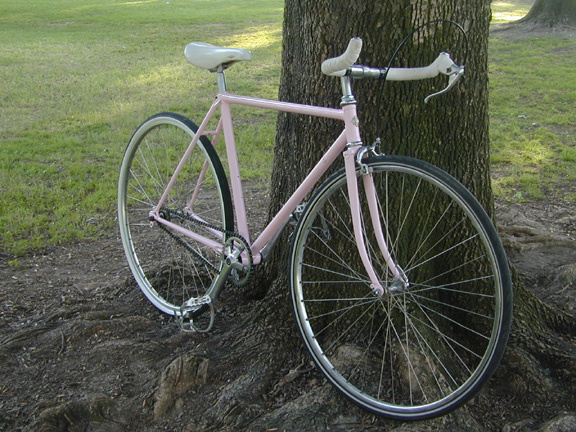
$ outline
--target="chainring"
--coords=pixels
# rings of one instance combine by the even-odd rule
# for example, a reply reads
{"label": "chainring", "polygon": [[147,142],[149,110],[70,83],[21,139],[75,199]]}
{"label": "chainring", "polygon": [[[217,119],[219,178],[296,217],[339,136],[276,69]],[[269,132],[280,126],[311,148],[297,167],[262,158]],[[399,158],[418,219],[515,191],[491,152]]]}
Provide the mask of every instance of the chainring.
{"label": "chainring", "polygon": [[[247,285],[251,280],[253,272],[253,257],[251,249],[246,240],[238,234],[233,234],[226,237],[225,250],[236,251],[240,250],[241,254],[239,256],[238,261],[242,263],[242,269],[237,268],[233,269],[228,279],[231,284],[237,287],[242,287]],[[247,262],[242,262],[243,257]]]}

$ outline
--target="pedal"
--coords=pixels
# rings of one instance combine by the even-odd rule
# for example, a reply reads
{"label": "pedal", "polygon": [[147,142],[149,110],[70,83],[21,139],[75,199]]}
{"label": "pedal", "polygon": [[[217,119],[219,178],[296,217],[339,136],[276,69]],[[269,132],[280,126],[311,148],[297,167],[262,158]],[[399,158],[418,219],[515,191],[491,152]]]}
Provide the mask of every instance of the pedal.
{"label": "pedal", "polygon": [[[211,330],[213,326],[215,318],[215,310],[211,298],[207,295],[199,297],[193,297],[181,306],[181,313],[178,317],[178,323],[182,331],[187,332],[207,333]],[[203,328],[203,326],[198,326],[197,322],[199,317],[206,313],[209,314],[208,324]]]}

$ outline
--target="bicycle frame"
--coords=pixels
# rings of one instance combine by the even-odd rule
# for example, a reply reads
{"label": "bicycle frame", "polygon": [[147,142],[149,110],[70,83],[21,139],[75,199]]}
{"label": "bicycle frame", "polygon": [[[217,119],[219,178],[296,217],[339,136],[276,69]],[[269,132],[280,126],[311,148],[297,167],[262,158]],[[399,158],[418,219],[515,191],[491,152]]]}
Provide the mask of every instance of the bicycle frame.
{"label": "bicycle frame", "polygon": [[[293,225],[287,280],[298,331],[315,364],[335,389],[371,413],[402,420],[418,420],[444,415],[476,395],[495,370],[504,353],[512,319],[513,291],[505,252],[489,216],[469,191],[450,174],[424,161],[401,155],[380,155],[373,145],[362,144],[351,79],[416,80],[442,75],[449,77],[446,89],[428,96],[427,100],[452,88],[465,71],[442,52],[430,65],[418,68],[374,68],[357,64],[363,41],[352,37],[344,54],[322,61],[322,73],[341,78],[342,97],[339,109],[327,108],[228,94],[223,72],[231,63],[252,58],[249,51],[238,48],[222,48],[200,42],[188,44],[184,53],[191,64],[217,73],[218,94],[199,126],[179,113],[164,112],[151,116],[135,130],[123,156],[118,183],[118,219],[123,248],[131,271],[142,292],[159,310],[175,317],[183,331],[208,332],[214,325],[219,294],[226,286],[245,287],[252,280],[254,264],[264,263],[279,240],[287,237],[284,227]],[[320,159],[256,239],[251,239],[242,185],[232,112],[240,106],[283,112],[341,121],[344,126],[336,139],[313,159]],[[226,169],[217,155],[227,155]],[[334,167],[339,170],[325,180]]]}
{"label": "bicycle frame", "polygon": [[[357,155],[362,146],[359,129],[355,100],[351,98],[338,109],[234,95],[224,92],[218,94],[174,173],[156,207],[150,214],[151,219],[218,251],[222,250],[221,244],[171,222],[161,217],[159,213],[171,189],[200,137],[204,135],[214,136],[213,141],[214,146],[223,131],[228,161],[234,208],[238,227],[237,232],[246,239],[251,248],[254,264],[260,264],[265,258],[265,250],[275,240],[286,225],[293,212],[340,154],[344,155],[354,232],[360,256],[371,280],[372,289],[383,295],[384,290],[372,266],[362,234],[357,179]],[[250,243],[250,236],[247,220],[232,120],[231,104],[340,120],[344,122],[344,129],[300,185],[254,242]],[[401,274],[390,255],[379,223],[380,217],[372,179],[369,173],[362,173],[365,186],[371,215],[377,233],[379,246],[395,279],[401,279]],[[207,130],[208,125],[220,108],[220,118],[216,130]],[[343,87],[348,81],[348,77],[343,77]]]}

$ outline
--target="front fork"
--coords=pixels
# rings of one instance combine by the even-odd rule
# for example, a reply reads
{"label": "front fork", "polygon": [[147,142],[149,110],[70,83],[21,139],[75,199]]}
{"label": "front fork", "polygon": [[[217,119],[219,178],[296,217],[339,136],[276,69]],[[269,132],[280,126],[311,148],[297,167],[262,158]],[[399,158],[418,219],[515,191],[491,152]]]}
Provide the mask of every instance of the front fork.
{"label": "front fork", "polygon": [[[380,211],[373,177],[369,166],[363,163],[363,158],[366,151],[373,150],[369,147],[363,147],[359,145],[352,145],[344,152],[345,168],[354,234],[359,254],[362,262],[371,282],[371,288],[376,295],[380,296],[393,291],[406,289],[409,285],[406,276],[402,270],[394,261],[388,248],[382,228]],[[384,287],[376,273],[368,252],[363,233],[364,229],[362,223],[357,171],[359,166],[373,229],[374,236],[388,268],[392,274],[393,280],[391,284]]]}

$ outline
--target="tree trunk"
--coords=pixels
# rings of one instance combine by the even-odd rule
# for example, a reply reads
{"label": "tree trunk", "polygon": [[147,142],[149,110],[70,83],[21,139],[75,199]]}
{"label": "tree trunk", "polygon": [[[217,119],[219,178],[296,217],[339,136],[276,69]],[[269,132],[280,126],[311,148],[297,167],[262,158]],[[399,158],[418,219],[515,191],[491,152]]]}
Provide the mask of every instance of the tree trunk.
{"label": "tree trunk", "polygon": [[[441,167],[463,182],[492,215],[494,207],[489,172],[487,44],[490,15],[489,0],[460,1],[448,0],[359,0],[352,2],[341,0],[286,0],[285,9],[281,87],[279,96],[281,100],[334,107],[338,106],[341,93],[339,79],[321,75],[320,66],[324,59],[342,54],[351,36],[361,36],[365,44],[359,60],[363,64],[385,67],[398,43],[413,29],[430,20],[448,18],[462,23],[469,35],[469,52],[465,60],[465,43],[457,30],[446,24],[433,25],[416,34],[402,49],[394,66],[420,66],[428,64],[442,51],[450,51],[457,63],[466,63],[467,71],[461,84],[453,91],[424,104],[424,97],[443,88],[447,82],[439,78],[425,82],[387,83],[382,90],[382,83],[373,81],[359,82],[354,88],[358,101],[364,141],[368,144],[380,136],[383,142],[381,151],[418,157]],[[216,402],[200,416],[205,424],[224,430],[322,430],[341,427],[341,421],[351,425],[347,430],[393,430],[399,424],[372,416],[341,397],[310,364],[310,360],[296,332],[288,294],[287,263],[290,240],[287,231],[263,271],[253,282],[263,299],[250,304],[239,303],[248,314],[244,320],[228,319],[225,333],[211,335],[211,343],[197,350],[213,364],[214,374],[227,379],[212,397]],[[437,420],[418,425],[418,430],[497,430],[503,425],[489,415],[507,410],[503,401],[515,399],[518,392],[534,391],[541,402],[554,399],[558,407],[574,409],[571,387],[576,372],[572,360],[551,329],[568,333],[574,331],[574,322],[559,316],[518,285],[515,294],[518,300],[511,348],[489,389],[466,409]],[[275,214],[340,131],[342,125],[333,121],[281,113],[278,120],[269,217]],[[557,386],[551,393],[550,382]],[[378,94],[383,90],[380,104]]]}
{"label": "tree trunk", "polygon": [[[384,152],[413,156],[439,166],[460,180],[492,215],[494,207],[490,184],[487,49],[488,28],[490,19],[490,0],[463,2],[450,0],[429,1],[361,0],[352,3],[338,0],[286,0],[285,9],[281,87],[279,96],[281,100],[335,107],[340,101],[339,79],[323,76],[320,70],[321,60],[341,54],[352,36],[360,36],[365,41],[359,63],[375,66],[386,66],[396,45],[414,28],[432,19],[448,18],[463,24],[469,36],[469,51],[465,60],[465,43],[457,31],[447,24],[437,24],[426,28],[411,39],[402,49],[393,66],[420,66],[430,63],[442,50],[451,52],[457,63],[467,62],[464,81],[453,91],[424,104],[425,96],[444,87],[445,82],[438,79],[427,82],[387,83],[382,90],[380,82],[368,81],[357,83],[354,88],[358,100],[364,143],[371,143],[377,136],[382,138]],[[512,347],[498,375],[500,381],[492,387],[510,397],[510,391],[526,392],[529,387],[538,387],[538,397],[544,400],[550,397],[550,387],[542,386],[543,373],[552,363],[562,370],[554,377],[558,396],[571,394],[569,382],[573,382],[576,371],[555,331],[568,335],[575,330],[574,320],[558,313],[540,302],[515,280],[515,294],[517,301]],[[280,113],[278,121],[269,217],[275,214],[340,131],[342,126],[332,121]],[[274,279],[266,299],[286,300],[286,271],[288,247],[278,248],[267,267],[269,277]],[[292,319],[289,309],[281,306],[275,309],[276,320],[280,322]],[[574,401],[570,395],[568,405],[573,406]],[[279,244],[289,245],[287,238]],[[517,384],[507,389],[511,381]],[[384,97],[377,98],[381,90]]]}
{"label": "tree trunk", "polygon": [[518,21],[518,23],[528,23],[546,27],[567,26],[572,26],[576,25],[576,3],[572,0],[536,0],[529,12],[525,17]]}
{"label": "tree trunk", "polygon": [[[463,24],[469,33],[469,46],[474,48],[466,59],[467,67],[465,82],[454,91],[424,105],[423,99],[429,94],[439,90],[447,83],[440,78],[420,83],[383,83],[375,81],[360,81],[353,89],[357,97],[364,142],[369,143],[378,137],[382,138],[384,152],[418,157],[441,167],[463,182],[491,212],[493,206],[489,175],[489,164],[487,54],[487,30],[490,17],[489,1],[462,2],[444,1],[431,3],[423,0],[409,2],[364,0],[351,3],[327,0],[314,2],[287,0],[285,9],[282,77],[279,98],[283,100],[337,107],[340,99],[339,79],[322,75],[319,67],[324,59],[341,54],[352,36],[361,36],[365,43],[359,61],[368,65],[385,67],[398,44],[412,29],[430,20],[447,17]],[[270,215],[274,214],[290,195],[342,128],[339,123],[280,113],[277,129],[277,141],[272,179]],[[394,66],[422,66],[431,63],[442,50],[452,52],[456,62],[463,63],[466,49],[462,38],[454,26],[437,24],[426,28],[410,40],[400,52]],[[279,250],[276,256],[277,268],[283,270],[286,256]],[[380,106],[378,96],[380,91],[384,91]]]}

